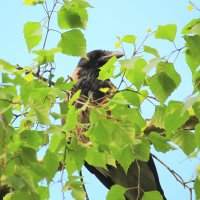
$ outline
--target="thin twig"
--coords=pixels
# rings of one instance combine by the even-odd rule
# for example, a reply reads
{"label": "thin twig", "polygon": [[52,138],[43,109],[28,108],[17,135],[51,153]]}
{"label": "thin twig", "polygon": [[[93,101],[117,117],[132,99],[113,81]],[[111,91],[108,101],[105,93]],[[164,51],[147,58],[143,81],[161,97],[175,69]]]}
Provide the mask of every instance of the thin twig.
{"label": "thin twig", "polygon": [[193,6],[194,6],[195,9],[199,11],[200,11],[200,7],[199,9],[191,0],[189,0],[189,3]]}
{"label": "thin twig", "polygon": [[182,175],[180,175],[176,172],[173,170],[167,165],[156,156],[153,154],[151,154],[152,156],[153,157],[165,167],[175,178],[182,186],[183,184],[183,187],[188,189],[190,193],[190,200],[192,200],[192,188],[187,185],[187,181],[186,183],[181,176]]}
{"label": "thin twig", "polygon": [[89,200],[88,194],[84,183],[82,172],[82,170],[79,171],[80,179],[83,184],[82,186],[85,192],[86,198],[86,200]]}

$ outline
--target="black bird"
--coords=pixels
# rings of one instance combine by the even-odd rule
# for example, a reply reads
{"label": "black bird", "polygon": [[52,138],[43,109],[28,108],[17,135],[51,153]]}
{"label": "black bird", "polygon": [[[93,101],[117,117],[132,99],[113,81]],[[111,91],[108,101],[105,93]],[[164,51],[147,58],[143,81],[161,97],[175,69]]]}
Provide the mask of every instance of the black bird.
{"label": "black bird", "polygon": [[[85,166],[91,173],[95,175],[104,186],[109,189],[116,184],[123,186],[126,188],[133,188],[135,189],[130,189],[125,192],[125,198],[128,200],[137,200],[141,199],[144,192],[156,190],[160,192],[164,200],[166,200],[166,198],[160,184],[159,179],[155,165],[151,154],[148,162],[143,162],[138,160],[133,162],[130,166],[128,170],[127,175],[121,165],[116,161],[116,167],[110,166],[112,165],[107,165],[107,170],[99,167],[92,166],[85,162]],[[88,98],[92,95],[92,99],[100,103],[106,94],[98,90],[101,88],[110,88],[115,87],[109,79],[103,81],[97,79],[100,69],[111,57],[116,56],[118,59],[124,55],[122,52],[115,52],[99,50],[95,50],[88,53],[87,58],[81,58],[73,74],[73,79],[78,81],[73,89],[73,92],[76,92],[77,90],[81,90],[81,94]],[[79,119],[81,123],[89,123],[89,109],[84,111],[83,111]],[[140,176],[140,187],[142,188],[139,192],[136,187],[138,183],[138,179]],[[80,103],[75,105],[79,108],[81,107]],[[84,139],[87,140],[87,138]]]}

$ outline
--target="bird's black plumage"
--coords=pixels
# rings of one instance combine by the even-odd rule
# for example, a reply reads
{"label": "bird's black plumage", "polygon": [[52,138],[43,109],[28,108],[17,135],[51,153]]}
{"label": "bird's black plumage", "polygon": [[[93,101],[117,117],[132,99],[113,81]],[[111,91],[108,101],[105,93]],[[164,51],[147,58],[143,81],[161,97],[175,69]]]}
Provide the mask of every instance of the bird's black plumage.
{"label": "bird's black plumage", "polygon": [[[85,163],[85,167],[100,180],[103,185],[109,189],[115,184],[121,185],[127,188],[133,188],[126,191],[125,196],[127,200],[134,200],[142,198],[143,192],[157,190],[160,192],[164,199],[166,199],[163,191],[160,184],[159,179],[155,165],[151,155],[148,162],[136,161],[131,164],[126,174],[124,170],[120,164],[116,160],[116,167],[110,166],[112,165],[107,165],[107,169],[105,169],[89,165],[86,161]],[[118,52],[113,52],[100,50],[96,50],[88,53],[87,56],[89,58],[81,58],[75,71],[72,77],[77,80],[77,85],[73,88],[73,92],[74,92],[80,89],[83,95],[87,97],[91,95],[94,100],[102,99],[106,94],[98,90],[105,87],[110,88],[115,87],[109,79],[104,81],[97,79],[100,69],[112,56],[116,56],[118,58],[122,57],[124,53]],[[82,116],[80,122],[89,122],[89,110],[85,110],[86,114]],[[140,177],[140,183],[141,189],[138,195],[138,189],[135,187],[137,186],[139,177]],[[137,171],[140,170],[140,173]]]}

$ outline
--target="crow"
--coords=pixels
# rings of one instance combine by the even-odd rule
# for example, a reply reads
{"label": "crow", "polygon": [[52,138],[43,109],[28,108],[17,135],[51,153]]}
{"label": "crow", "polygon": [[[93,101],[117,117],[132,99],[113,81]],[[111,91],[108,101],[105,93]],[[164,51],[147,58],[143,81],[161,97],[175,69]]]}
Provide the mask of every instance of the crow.
{"label": "crow", "polygon": [[[130,167],[126,173],[120,164],[116,161],[116,167],[107,164],[107,169],[102,168],[93,166],[85,162],[84,166],[88,169],[90,173],[94,174],[105,187],[109,189],[116,184],[129,188],[125,193],[126,200],[137,200],[142,199],[144,192],[156,190],[162,195],[164,200],[166,200],[163,190],[160,184],[158,174],[151,154],[148,162],[145,162],[137,160],[131,163]],[[81,89],[81,95],[88,98],[92,98],[92,100],[102,105],[102,102],[106,102],[105,97],[105,93],[100,91],[100,88],[116,88],[112,82],[108,79],[104,81],[98,79],[100,69],[103,65],[107,63],[109,59],[115,56],[119,58],[125,55],[121,52],[115,51],[94,50],[88,53],[86,58],[81,58],[77,66],[74,71],[72,78],[73,80],[77,81],[76,84],[72,90],[73,93]],[[89,123],[90,109],[85,109],[87,110],[82,111],[79,117],[79,121],[82,123]],[[82,108],[82,104],[78,103],[74,105],[78,108]],[[84,139],[82,138],[86,143],[90,140],[86,137],[84,137]],[[139,191],[137,187],[139,180],[140,186]]]}

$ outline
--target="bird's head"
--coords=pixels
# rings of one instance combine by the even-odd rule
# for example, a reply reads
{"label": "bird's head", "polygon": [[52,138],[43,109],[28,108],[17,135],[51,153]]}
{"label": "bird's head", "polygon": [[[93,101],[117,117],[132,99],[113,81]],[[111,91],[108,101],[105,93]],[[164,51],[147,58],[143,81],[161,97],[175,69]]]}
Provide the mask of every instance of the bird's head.
{"label": "bird's head", "polygon": [[92,51],[87,54],[87,58],[81,58],[78,64],[78,67],[81,68],[88,68],[86,69],[93,68],[97,68],[97,69],[104,65],[110,58],[116,56],[118,58],[119,58],[125,55],[123,53],[119,51],[111,51],[99,50],[95,50],[93,51]]}

